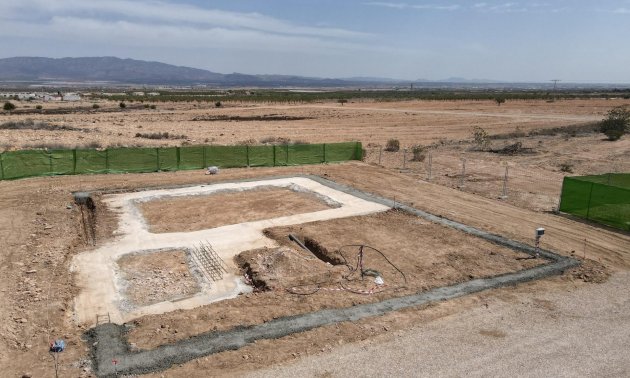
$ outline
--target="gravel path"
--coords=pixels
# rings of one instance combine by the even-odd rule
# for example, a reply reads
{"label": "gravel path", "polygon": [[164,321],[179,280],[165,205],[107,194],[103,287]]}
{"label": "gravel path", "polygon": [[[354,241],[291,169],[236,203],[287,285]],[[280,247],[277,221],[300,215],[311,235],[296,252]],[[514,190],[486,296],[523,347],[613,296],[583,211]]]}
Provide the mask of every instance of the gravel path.
{"label": "gravel path", "polygon": [[479,377],[511,376],[526,377],[630,377],[630,271],[614,274],[605,284],[589,284],[568,292],[545,292],[521,298],[515,303],[497,301],[427,324],[405,332],[400,332],[360,343],[343,346],[319,355],[302,359],[290,364],[282,365],[250,375],[254,377],[364,376]]}

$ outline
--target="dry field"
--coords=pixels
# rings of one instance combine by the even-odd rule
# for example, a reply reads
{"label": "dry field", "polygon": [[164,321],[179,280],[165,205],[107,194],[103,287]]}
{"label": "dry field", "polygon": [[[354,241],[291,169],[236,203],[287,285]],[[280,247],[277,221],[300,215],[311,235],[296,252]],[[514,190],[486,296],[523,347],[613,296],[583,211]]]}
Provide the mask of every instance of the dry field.
{"label": "dry field", "polygon": [[[280,138],[309,142],[333,142],[359,140],[366,145],[371,143],[383,145],[390,138],[399,139],[404,146],[470,138],[472,126],[481,126],[491,134],[514,132],[517,127],[526,132],[532,129],[562,126],[601,120],[607,111],[614,106],[629,104],[630,100],[563,100],[554,102],[515,100],[498,106],[492,101],[433,101],[377,102],[357,101],[341,106],[333,102],[298,105],[230,104],[220,109],[206,103],[158,103],[155,110],[141,108],[119,110],[115,102],[101,102],[101,108],[92,111],[89,103],[58,104],[44,103],[44,110],[61,106],[78,110],[67,114],[0,114],[0,123],[28,118],[80,129],[73,131],[0,130],[0,148],[18,148],[45,143],[73,146],[97,142],[104,147],[114,145],[128,146],[132,145],[155,146],[210,143],[221,144],[251,143],[270,138]],[[134,137],[138,133],[166,133],[179,136],[186,135],[186,139],[172,139],[152,140]],[[263,117],[272,115],[287,120],[238,120],[238,117]]]}
{"label": "dry field", "polygon": [[[611,284],[607,276],[626,277],[630,266],[630,236],[537,210],[548,210],[564,174],[557,165],[570,158],[576,173],[605,172],[609,161],[627,162],[630,149],[627,138],[615,143],[602,141],[601,135],[527,137],[518,140],[535,150],[534,154],[510,156],[470,151],[470,131],[472,125],[481,125],[491,134],[577,124],[597,120],[621,100],[578,100],[550,103],[531,101],[510,101],[498,108],[494,102],[426,102],[323,104],[283,106],[242,105],[218,109],[202,104],[158,104],[158,110],[130,109],[119,113],[111,102],[111,113],[86,111],[79,114],[27,115],[34,119],[92,131],[60,131],[0,130],[0,142],[11,149],[42,142],[72,145],[97,141],[103,144],[179,145],[183,140],[150,140],[133,137],[137,132],[186,134],[192,144],[207,141],[219,144],[274,137],[315,142],[357,140],[382,146],[388,138],[398,138],[404,146],[434,144],[432,182],[426,181],[426,162],[414,162],[400,173],[401,153],[384,153],[380,167],[375,163],[377,146],[369,147],[368,163],[276,168],[222,170],[218,176],[205,176],[202,171],[39,178],[0,183],[0,237],[2,241],[0,297],[0,336],[5,341],[0,347],[0,363],[8,376],[52,376],[52,361],[47,352],[49,339],[62,336],[69,344],[62,356],[61,376],[90,376],[89,347],[80,339],[87,326],[76,324],[72,317],[73,299],[79,291],[69,267],[73,255],[92,248],[82,241],[78,208],[72,205],[71,191],[129,190],[304,173],[315,174],[467,224],[531,244],[533,230],[541,225],[547,229],[542,247],[584,260],[582,267],[557,277],[350,323],[328,326],[274,340],[263,340],[234,351],[224,352],[177,366],[166,372],[170,376],[207,376],[207,372],[229,375],[245,373],[346,347],[425,324],[435,324],[490,304],[499,308],[540,306],[539,293],[553,293],[552,298],[562,298],[562,294]],[[404,290],[419,290],[486,275],[517,270],[535,263],[473,238],[393,212],[268,230],[285,249],[252,251],[242,256],[271,287],[308,283],[318,272],[332,278],[341,271],[322,262],[308,266],[284,237],[290,232],[316,241],[322,250],[333,251],[343,245],[363,241],[380,249],[409,275],[410,287]],[[211,330],[218,330],[241,324],[257,324],[280,316],[372,301],[381,297],[323,293],[297,297],[279,289],[245,295],[193,310],[146,316],[135,320],[128,339],[138,348],[148,348]],[[128,274],[140,277],[129,289],[136,300],[150,302],[159,297],[175,297],[193,292],[197,286],[187,275],[183,257],[176,253],[153,259],[136,256],[120,262]],[[212,203],[183,199],[146,204],[144,211],[158,229],[168,223],[176,228],[191,224],[197,228],[213,226],[197,215],[213,211]],[[270,203],[262,203],[246,195],[238,201],[254,220],[273,210],[283,214],[298,206],[314,211],[326,206],[310,198],[269,191]],[[99,245],[113,239],[118,222],[116,213],[97,202],[97,241]],[[196,117],[221,114],[244,116],[273,114],[312,118],[294,121],[191,121]],[[514,181],[514,192],[530,193],[498,201],[502,161],[523,172]],[[222,224],[244,221],[237,207],[220,198],[226,209]],[[151,291],[146,289],[162,276],[176,276],[180,286]],[[463,190],[456,189],[462,153],[467,157],[468,170]],[[279,259],[283,271],[264,270],[270,260]],[[26,115],[3,115],[0,121],[26,119]],[[484,167],[499,167],[499,174],[484,176]],[[554,302],[546,303],[541,311],[553,312]],[[417,250],[431,252],[430,258],[412,254]],[[142,266],[147,266],[154,274],[141,276]],[[178,201],[178,212],[169,206]],[[497,334],[491,329],[485,332],[492,337]],[[284,199],[293,205],[282,208]]]}

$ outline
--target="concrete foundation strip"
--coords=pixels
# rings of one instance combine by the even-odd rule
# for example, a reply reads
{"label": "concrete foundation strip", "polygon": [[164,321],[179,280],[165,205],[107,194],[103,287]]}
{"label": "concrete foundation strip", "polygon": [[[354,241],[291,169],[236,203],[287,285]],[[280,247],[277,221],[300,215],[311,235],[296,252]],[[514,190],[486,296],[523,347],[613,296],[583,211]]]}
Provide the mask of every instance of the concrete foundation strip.
{"label": "concrete foundation strip", "polygon": [[[172,344],[163,345],[151,350],[131,351],[125,336],[126,326],[111,323],[99,325],[89,330],[86,334],[92,347],[92,354],[96,374],[101,377],[112,377],[116,374],[139,374],[162,370],[197,358],[224,351],[238,349],[259,339],[274,339],[324,326],[341,322],[356,321],[369,317],[378,316],[403,309],[451,299],[482,291],[539,279],[552,275],[561,274],[566,270],[579,265],[578,260],[540,249],[487,232],[401,204],[392,200],[363,192],[358,190],[317,176],[303,175],[284,176],[287,177],[305,177],[337,190],[371,201],[394,207],[433,222],[468,233],[497,244],[534,256],[537,254],[551,263],[512,273],[477,279],[453,285],[436,288],[432,290],[402,297],[388,299],[380,302],[359,305],[348,308],[322,310],[310,313],[280,318],[258,325],[243,327],[237,327],[228,331],[204,333]],[[112,359],[117,359],[117,365],[112,364]]]}

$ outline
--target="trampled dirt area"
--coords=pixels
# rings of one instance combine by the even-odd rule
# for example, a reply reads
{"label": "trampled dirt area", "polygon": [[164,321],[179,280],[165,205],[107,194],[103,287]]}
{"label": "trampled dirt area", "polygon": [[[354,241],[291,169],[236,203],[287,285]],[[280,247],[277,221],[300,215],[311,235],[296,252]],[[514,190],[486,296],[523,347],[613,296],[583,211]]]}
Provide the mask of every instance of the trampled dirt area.
{"label": "trampled dirt area", "polygon": [[[441,318],[448,322],[452,315],[489,304],[498,313],[506,306],[537,307],[538,293],[549,292],[556,297],[567,291],[577,291],[597,285],[607,285],[606,275],[630,269],[630,236],[529,208],[548,210],[548,206],[531,206],[538,186],[549,199],[567,172],[561,172],[559,164],[569,160],[577,174],[606,169],[606,161],[628,157],[627,137],[617,142],[602,141],[602,135],[523,138],[522,143],[537,150],[534,155],[500,156],[486,152],[469,151],[470,145],[459,144],[459,139],[470,139],[470,125],[479,124],[492,133],[513,132],[517,125],[524,129],[560,126],[600,119],[609,108],[625,102],[621,100],[578,100],[549,103],[530,101],[510,101],[500,107],[490,102],[429,102],[329,104],[261,107],[198,108],[188,104],[159,104],[156,111],[134,109],[123,112],[27,116],[61,124],[100,130],[92,132],[59,131],[0,130],[1,142],[14,147],[44,140],[74,144],[98,140],[102,143],[161,145],[182,143],[174,140],[147,140],[134,137],[135,133],[165,131],[189,134],[190,143],[203,143],[206,138],[220,144],[273,136],[312,141],[336,141],[352,139],[383,145],[389,137],[399,138],[403,147],[419,143],[428,144],[447,138],[443,145],[444,169],[427,182],[424,161],[402,174],[394,161],[402,161],[401,154],[386,155],[393,162],[382,167],[358,162],[319,166],[222,170],[218,176],[204,176],[203,171],[40,178],[0,182],[0,239],[3,245],[0,263],[0,316],[5,319],[0,328],[0,362],[8,376],[20,376],[27,372],[37,376],[52,376],[52,361],[47,352],[50,339],[63,337],[69,346],[61,356],[61,376],[89,376],[88,346],[80,339],[87,327],[77,326],[72,317],[73,299],[81,289],[74,284],[70,264],[72,256],[95,247],[84,244],[79,211],[72,201],[72,191],[130,190],[305,173],[311,173],[457,221],[532,245],[534,228],[546,227],[542,247],[585,260],[583,267],[559,277],[473,295],[451,301],[351,323],[328,326],[274,340],[260,341],[236,351],[224,352],[171,368],[166,374],[174,376],[206,376],[209,371],[219,374],[239,374],[314,354],[326,353],[342,344],[350,344]],[[267,321],[286,314],[287,309],[305,313],[323,307],[350,306],[388,294],[343,296],[333,292],[310,295],[288,295],[284,289],[242,295],[232,300],[191,310],[138,318],[132,325],[128,338],[139,347],[149,347],[188,337],[203,331]],[[386,240],[401,247],[414,243],[436,245],[445,260],[426,260],[446,272],[440,277],[430,277],[431,266],[419,261],[407,268],[418,285],[431,285],[427,279],[465,279],[486,272],[486,264],[498,260],[501,268],[509,270],[533,261],[512,259],[508,254],[491,255],[488,247],[476,239],[449,242],[449,236],[425,224],[406,226],[391,222],[410,235]],[[333,270],[345,275],[347,267],[331,267],[303,252],[287,245],[281,254],[272,249],[248,257],[261,266],[270,261],[288,261],[298,282],[305,267],[318,266],[302,276]],[[296,121],[187,121],[193,117],[211,114],[262,115],[271,113],[315,117]],[[312,237],[329,250],[335,250],[344,238],[324,223],[313,229],[313,225],[293,229],[297,235]],[[524,194],[517,200],[498,200],[503,160],[522,172],[513,182],[512,192],[520,186]],[[97,246],[115,237],[116,214],[97,201]],[[362,232],[361,223],[345,223],[344,218],[331,223],[379,245],[379,225],[387,229],[388,223],[375,217],[365,223],[373,232]],[[468,180],[463,190],[457,189],[462,152],[467,155]],[[449,252],[463,253],[471,259],[449,259]],[[0,116],[0,121],[26,118],[22,115]],[[499,167],[499,173],[486,176],[487,168]],[[414,235],[425,227],[433,235]],[[434,163],[439,168],[441,159],[436,152]],[[394,263],[405,267],[405,260]],[[479,252],[480,260],[471,258]]]}
{"label": "trampled dirt area", "polygon": [[187,232],[240,223],[329,209],[331,206],[312,193],[296,191],[286,188],[269,187],[243,191],[234,191],[205,195],[163,199],[142,202],[139,206],[149,226],[150,231],[155,233],[174,232]]}

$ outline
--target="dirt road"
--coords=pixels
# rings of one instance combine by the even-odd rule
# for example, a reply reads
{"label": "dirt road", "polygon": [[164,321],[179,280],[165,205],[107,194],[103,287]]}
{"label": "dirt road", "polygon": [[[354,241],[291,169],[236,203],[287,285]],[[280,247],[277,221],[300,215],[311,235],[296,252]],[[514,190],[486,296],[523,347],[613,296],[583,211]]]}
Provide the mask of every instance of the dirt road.
{"label": "dirt road", "polygon": [[630,375],[630,290],[630,272],[614,275],[606,284],[583,287],[571,291],[539,292],[523,296],[515,304],[498,299],[492,299],[466,311],[429,323],[421,324],[410,330],[401,331],[359,343],[335,348],[315,356],[254,373],[249,377],[317,377],[352,376],[459,377],[490,377],[494,376],[543,377],[618,377]]}

